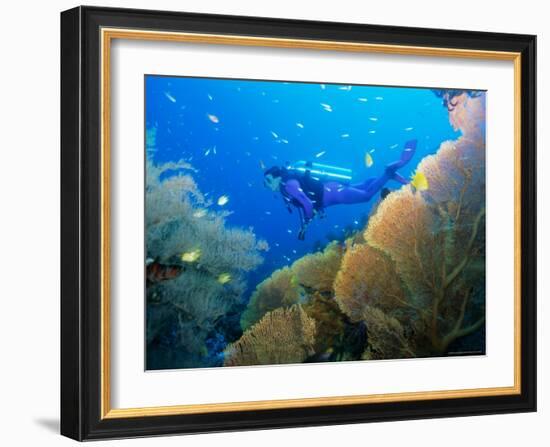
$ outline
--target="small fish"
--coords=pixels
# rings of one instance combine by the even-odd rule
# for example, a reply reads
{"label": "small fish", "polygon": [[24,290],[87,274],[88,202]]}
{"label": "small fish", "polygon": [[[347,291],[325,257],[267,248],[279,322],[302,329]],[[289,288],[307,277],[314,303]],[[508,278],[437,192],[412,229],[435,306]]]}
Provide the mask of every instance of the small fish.
{"label": "small fish", "polygon": [[193,217],[197,218],[201,218],[205,216],[207,213],[205,209],[199,209],[193,213]]}
{"label": "small fish", "polygon": [[328,192],[332,192],[332,189],[328,187],[325,186],[325,190]]}
{"label": "small fish", "polygon": [[375,130],[371,130],[370,129],[369,134],[374,134],[377,132]]}
{"label": "small fish", "polygon": [[429,188],[429,184],[428,180],[425,175],[421,172],[417,171],[411,178],[411,184],[417,192],[418,191],[423,191],[428,189]]}
{"label": "small fish", "polygon": [[218,198],[217,203],[219,206],[223,206],[227,204],[229,200],[229,197],[227,195],[223,195]]}
{"label": "small fish", "polygon": [[332,108],[329,104],[321,103],[321,105],[325,111],[332,112],[333,109]]}
{"label": "small fish", "polygon": [[171,101],[172,103],[176,103],[176,98],[168,92],[164,92],[165,95],[167,99]]}
{"label": "small fish", "polygon": [[374,161],[370,153],[367,152],[365,155],[365,164],[367,168],[370,168],[374,163]]}
{"label": "small fish", "polygon": [[228,273],[223,273],[218,276],[217,281],[222,285],[227,283],[231,281],[231,275]]}
{"label": "small fish", "polygon": [[375,149],[371,149],[369,152],[370,154],[371,152],[371,154],[375,152]]}
{"label": "small fish", "polygon": [[247,151],[245,153],[246,156],[250,157],[251,156],[251,152]]}
{"label": "small fish", "polygon": [[208,119],[213,123],[219,123],[219,118],[215,115],[211,114],[207,114]]}
{"label": "small fish", "polygon": [[165,265],[154,261],[146,265],[146,277],[149,282],[154,283],[171,279],[175,278],[185,269],[181,266],[171,265]]}
{"label": "small fish", "polygon": [[398,147],[398,144],[394,144],[390,146],[390,149],[394,149]]}
{"label": "small fish", "polygon": [[197,249],[182,253],[181,258],[183,262],[193,263],[197,261],[200,258],[201,254],[201,250],[202,249],[198,248]]}
{"label": "small fish", "polygon": [[266,169],[266,167],[265,163],[261,160],[260,159],[259,164],[261,169],[264,170]]}
{"label": "small fish", "polygon": [[280,102],[279,99],[274,99],[273,98],[272,103],[279,103]]}
{"label": "small fish", "polygon": [[363,98],[358,98],[358,101],[361,102],[368,102],[368,100],[369,99],[365,98],[361,97]]}
{"label": "small fish", "polygon": [[216,146],[215,145],[212,149],[214,154],[217,154]]}
{"label": "small fish", "polygon": [[296,122],[296,126],[302,129],[304,128],[304,124],[298,122],[297,124]]}
{"label": "small fish", "polygon": [[292,230],[288,229],[287,228],[287,232],[290,234],[292,234]]}
{"label": "small fish", "polygon": [[376,100],[380,101],[384,99],[382,96],[378,96],[374,98],[376,99],[374,100]]}
{"label": "small fish", "polygon": [[369,117],[369,120],[375,122],[379,121],[378,120],[378,118],[374,117]]}
{"label": "small fish", "polygon": [[346,134],[342,134],[341,137],[342,138],[349,138],[350,134],[344,133]]}
{"label": "small fish", "polygon": [[269,211],[265,211],[266,216],[267,215],[271,215],[272,213]]}
{"label": "small fish", "polygon": [[319,158],[323,156],[326,152],[327,151],[322,151],[318,153],[314,156],[317,158]]}
{"label": "small fish", "polygon": [[274,138],[278,138],[278,134],[273,131],[270,131],[270,132]]}
{"label": "small fish", "polygon": [[414,130],[413,129],[413,127],[408,127],[403,130],[408,131]]}
{"label": "small fish", "polygon": [[204,154],[205,157],[209,155],[211,151],[210,147],[209,149],[206,150]]}
{"label": "small fish", "polygon": [[292,250],[293,254],[297,254],[297,251],[294,249]]}
{"label": "small fish", "polygon": [[352,87],[350,86],[341,86],[340,88],[339,86],[339,90],[346,91],[351,91]]}
{"label": "small fish", "polygon": [[209,100],[212,101],[213,100],[213,96],[210,94],[207,95]]}
{"label": "small fish", "polygon": [[259,139],[260,138],[256,136],[254,137],[253,138],[254,141],[258,141]]}
{"label": "small fish", "polygon": [[359,224],[359,221],[355,220],[354,219],[354,224],[357,225]]}
{"label": "small fish", "polygon": [[326,87],[325,84],[320,84],[320,88],[323,90],[325,90]]}
{"label": "small fish", "polygon": [[286,144],[290,143],[287,141],[289,140],[283,139],[279,140],[282,142],[280,143]]}

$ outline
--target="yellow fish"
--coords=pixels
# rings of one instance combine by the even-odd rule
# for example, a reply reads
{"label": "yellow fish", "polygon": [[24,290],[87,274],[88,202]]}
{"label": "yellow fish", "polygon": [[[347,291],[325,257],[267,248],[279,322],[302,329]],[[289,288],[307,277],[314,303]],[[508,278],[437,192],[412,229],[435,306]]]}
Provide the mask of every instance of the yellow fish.
{"label": "yellow fish", "polygon": [[227,195],[223,195],[218,198],[217,203],[219,206],[223,206],[227,204],[229,200],[229,197]]}
{"label": "yellow fish", "polygon": [[231,275],[228,273],[223,273],[218,276],[217,281],[221,284],[225,284],[231,281]]}
{"label": "yellow fish", "polygon": [[208,119],[212,122],[215,123],[219,123],[219,118],[215,115],[211,114],[207,114]]}
{"label": "yellow fish", "polygon": [[428,190],[429,186],[429,184],[428,180],[425,175],[421,172],[417,171],[411,178],[411,184],[414,188],[415,190],[420,191]]}
{"label": "yellow fish", "polygon": [[191,263],[195,262],[200,258],[201,254],[201,249],[199,248],[194,250],[182,253],[181,257],[181,261]]}
{"label": "yellow fish", "polygon": [[366,167],[370,168],[374,163],[374,161],[370,153],[367,152],[365,155],[365,163]]}

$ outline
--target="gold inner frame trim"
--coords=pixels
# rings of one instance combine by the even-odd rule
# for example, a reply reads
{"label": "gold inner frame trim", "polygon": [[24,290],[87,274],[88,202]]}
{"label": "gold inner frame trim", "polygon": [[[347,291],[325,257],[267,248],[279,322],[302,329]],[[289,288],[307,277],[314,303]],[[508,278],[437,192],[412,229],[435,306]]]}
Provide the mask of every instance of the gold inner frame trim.
{"label": "gold inner frame trim", "polygon": [[[521,53],[433,47],[429,47],[279,38],[152,31],[114,28],[101,28],[101,36],[101,190],[101,334],[101,419],[209,413],[213,412],[254,411],[270,409],[302,408],[373,403],[513,395],[521,393],[521,223]],[[484,388],[344,396],[332,396],[312,398],[253,401],[132,408],[111,408],[110,327],[110,135],[110,99],[111,43],[114,39],[213,44],[219,45],[256,46],[264,47],[375,53],[385,54],[513,61],[514,65],[514,270],[514,385],[507,387]]]}

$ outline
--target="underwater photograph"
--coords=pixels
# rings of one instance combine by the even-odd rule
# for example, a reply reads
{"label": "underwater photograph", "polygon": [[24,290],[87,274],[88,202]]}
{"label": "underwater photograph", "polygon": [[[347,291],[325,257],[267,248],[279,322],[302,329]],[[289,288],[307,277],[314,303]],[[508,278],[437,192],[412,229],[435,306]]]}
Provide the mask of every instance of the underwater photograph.
{"label": "underwater photograph", "polygon": [[485,354],[485,209],[486,91],[473,90],[145,75],[145,83],[145,334],[146,370],[355,361],[391,360]]}

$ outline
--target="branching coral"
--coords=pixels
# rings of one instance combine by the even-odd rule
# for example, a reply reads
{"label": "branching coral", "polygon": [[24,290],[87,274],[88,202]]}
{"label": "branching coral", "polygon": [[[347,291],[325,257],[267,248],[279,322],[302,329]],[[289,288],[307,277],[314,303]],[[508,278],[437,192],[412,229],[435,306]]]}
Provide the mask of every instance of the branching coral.
{"label": "branching coral", "polygon": [[244,331],[258,321],[268,312],[280,307],[289,307],[299,302],[302,291],[297,282],[292,271],[288,266],[282,269],[276,270],[272,275],[258,285],[251,297],[248,306],[243,314],[241,318],[241,326]]}
{"label": "branching coral", "polygon": [[300,305],[295,305],[289,308],[280,308],[268,313],[257,323],[244,333],[240,339],[226,348],[224,366],[234,366],[299,363],[303,362],[306,358],[314,353],[314,345],[316,329],[315,321],[307,315]]}
{"label": "branching coral", "polygon": [[[245,289],[244,274],[258,266],[262,261],[255,236],[251,231],[226,227],[223,214],[205,210],[209,205],[190,174],[194,171],[191,166],[184,162],[155,166],[148,160],[147,167],[146,200],[146,243],[147,257],[160,265],[168,265],[179,273],[164,281],[149,284],[147,288],[148,303],[152,305],[148,317],[148,326],[155,337],[148,336],[148,353],[163,343],[171,343],[171,350],[179,353],[177,361],[172,362],[172,367],[209,366],[209,361],[205,357],[205,342],[209,334],[216,330],[217,321],[241,303],[241,296]],[[167,327],[163,321],[168,306],[174,314],[174,322]],[[181,255],[193,251],[198,254],[196,260],[185,262]],[[231,280],[222,284],[218,278],[223,274]],[[164,331],[155,330],[155,326],[163,327]]]}
{"label": "branching coral", "polygon": [[292,265],[292,269],[299,284],[311,289],[326,293],[332,291],[333,282],[339,268],[344,250],[342,246],[336,242],[333,242],[326,247],[324,251],[304,256],[298,260]]}

